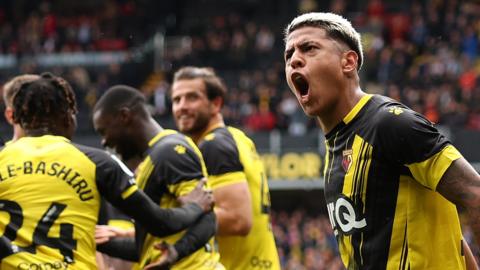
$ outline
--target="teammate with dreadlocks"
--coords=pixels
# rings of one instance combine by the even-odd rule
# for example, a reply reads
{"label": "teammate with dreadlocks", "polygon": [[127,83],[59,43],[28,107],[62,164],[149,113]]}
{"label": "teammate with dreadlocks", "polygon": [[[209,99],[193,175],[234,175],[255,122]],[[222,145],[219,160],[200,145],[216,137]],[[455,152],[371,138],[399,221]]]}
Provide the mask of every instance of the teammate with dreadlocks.
{"label": "teammate with dreadlocks", "polygon": [[[70,141],[76,126],[75,115],[77,111],[75,97],[70,85],[64,79],[45,73],[39,79],[22,84],[13,101],[14,108],[13,119],[25,132],[25,136],[3,148],[0,152],[0,211],[7,214],[0,217],[0,269],[96,269],[94,232],[99,210],[100,196],[104,196],[109,202],[134,218],[153,234],[160,236],[171,234],[183,230],[192,224],[205,212],[211,211],[212,196],[203,190],[202,182],[187,196],[188,202],[181,207],[169,209],[161,209],[138,189],[131,172],[116,158],[103,151],[75,144]],[[210,236],[215,234],[212,228]]]}
{"label": "teammate with dreadlocks", "polygon": [[36,84],[34,80],[21,85],[13,100],[14,109],[13,114],[13,121],[24,129],[25,135],[36,136],[42,135],[48,132],[66,137],[72,137],[76,126],[76,120],[75,116],[77,111],[75,96],[72,88],[62,77],[55,77],[49,73],[44,73]]}

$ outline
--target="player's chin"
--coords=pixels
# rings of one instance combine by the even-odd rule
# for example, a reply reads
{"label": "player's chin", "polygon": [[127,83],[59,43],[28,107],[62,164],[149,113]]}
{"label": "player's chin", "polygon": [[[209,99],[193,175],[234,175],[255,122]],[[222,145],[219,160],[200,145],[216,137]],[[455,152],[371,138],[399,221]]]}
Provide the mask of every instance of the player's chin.
{"label": "player's chin", "polygon": [[177,126],[178,130],[182,133],[189,134],[192,129],[192,125],[189,123],[181,122],[177,122]]}
{"label": "player's chin", "polygon": [[303,105],[301,106],[305,114],[310,117],[314,117],[318,115],[317,110],[314,109],[314,108],[310,106]]}

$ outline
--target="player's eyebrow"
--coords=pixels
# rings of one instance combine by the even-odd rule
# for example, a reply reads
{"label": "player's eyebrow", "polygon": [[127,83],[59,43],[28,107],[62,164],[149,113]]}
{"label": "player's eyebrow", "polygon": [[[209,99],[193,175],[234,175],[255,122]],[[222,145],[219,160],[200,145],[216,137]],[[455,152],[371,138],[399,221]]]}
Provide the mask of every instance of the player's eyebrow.
{"label": "player's eyebrow", "polygon": [[285,50],[284,55],[284,60],[288,60],[290,58],[294,51],[295,50],[294,47],[292,47],[290,48]]}

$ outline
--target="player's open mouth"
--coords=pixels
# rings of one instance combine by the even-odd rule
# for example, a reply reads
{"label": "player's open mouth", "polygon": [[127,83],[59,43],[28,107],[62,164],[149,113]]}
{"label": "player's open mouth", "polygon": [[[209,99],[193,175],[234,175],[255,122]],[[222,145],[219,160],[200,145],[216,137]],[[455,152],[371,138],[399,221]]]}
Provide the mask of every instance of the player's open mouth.
{"label": "player's open mouth", "polygon": [[302,74],[298,73],[294,73],[292,76],[292,81],[294,85],[296,90],[300,95],[300,96],[304,96],[308,94],[309,86],[308,82],[304,76]]}

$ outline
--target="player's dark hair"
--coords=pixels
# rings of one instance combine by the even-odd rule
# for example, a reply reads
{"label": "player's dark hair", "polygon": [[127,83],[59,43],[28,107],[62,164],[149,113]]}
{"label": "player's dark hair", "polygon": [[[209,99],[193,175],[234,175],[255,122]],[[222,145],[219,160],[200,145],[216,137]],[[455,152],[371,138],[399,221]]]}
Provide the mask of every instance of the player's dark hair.
{"label": "player's dark hair", "polygon": [[351,24],[351,22],[339,15],[331,13],[315,12],[311,12],[300,15],[291,21],[284,31],[285,35],[285,43],[289,35],[294,31],[300,28],[308,26],[320,28],[325,30],[327,36],[343,43],[356,53],[358,57],[357,71],[359,71],[363,63],[364,58],[363,53],[363,48],[361,40],[361,35],[355,30]]}
{"label": "player's dark hair", "polygon": [[146,100],[143,94],[139,90],[129,86],[125,85],[116,85],[109,88],[101,97],[97,102],[94,108],[94,112],[101,110],[102,113],[113,114],[118,112],[121,108],[126,107],[131,109],[136,110],[142,114],[142,116],[149,116],[149,113],[146,108]]}
{"label": "player's dark hair", "polygon": [[226,93],[226,87],[222,79],[217,76],[213,68],[207,67],[198,67],[188,66],[182,68],[175,72],[173,81],[185,80],[189,80],[193,79],[200,78],[204,81],[206,89],[206,93],[209,100],[212,100],[218,97],[222,97],[222,106],[225,99]]}
{"label": "player's dark hair", "polygon": [[39,79],[24,83],[15,95],[13,101],[13,109],[14,107],[13,118],[14,122],[20,124],[21,127],[28,130],[46,128],[50,130],[56,126],[63,123],[58,120],[68,120],[69,114],[77,114],[76,101],[74,91],[67,81],[50,73],[42,73]]}

